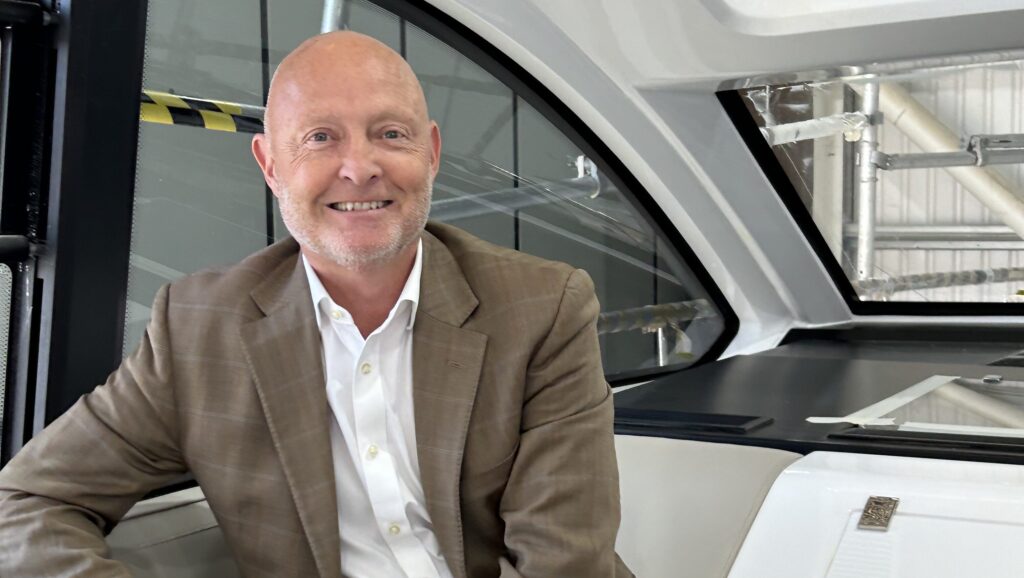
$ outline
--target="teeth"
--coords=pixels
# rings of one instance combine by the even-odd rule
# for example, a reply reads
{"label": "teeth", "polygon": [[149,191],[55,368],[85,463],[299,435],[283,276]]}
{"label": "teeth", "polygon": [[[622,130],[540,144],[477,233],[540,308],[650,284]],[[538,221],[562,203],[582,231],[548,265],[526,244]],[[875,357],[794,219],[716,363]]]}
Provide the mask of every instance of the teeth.
{"label": "teeth", "polygon": [[389,203],[386,201],[374,201],[370,202],[346,202],[334,203],[330,206],[336,210],[345,211],[352,211],[357,210],[361,211],[366,210],[378,209],[382,208]]}

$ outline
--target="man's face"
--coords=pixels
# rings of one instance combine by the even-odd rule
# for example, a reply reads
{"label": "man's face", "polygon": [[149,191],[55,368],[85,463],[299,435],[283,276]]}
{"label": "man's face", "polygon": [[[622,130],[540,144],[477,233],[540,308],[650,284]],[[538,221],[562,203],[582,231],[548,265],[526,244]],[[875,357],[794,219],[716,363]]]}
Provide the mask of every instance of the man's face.
{"label": "man's face", "polygon": [[438,165],[440,139],[436,125],[429,121],[418,84],[395,54],[380,54],[376,47],[332,45],[321,50],[315,45],[298,56],[274,85],[268,118],[269,135],[254,138],[253,150],[279,202],[285,225],[304,249],[351,270],[386,265],[420,237],[429,210],[432,184]]}

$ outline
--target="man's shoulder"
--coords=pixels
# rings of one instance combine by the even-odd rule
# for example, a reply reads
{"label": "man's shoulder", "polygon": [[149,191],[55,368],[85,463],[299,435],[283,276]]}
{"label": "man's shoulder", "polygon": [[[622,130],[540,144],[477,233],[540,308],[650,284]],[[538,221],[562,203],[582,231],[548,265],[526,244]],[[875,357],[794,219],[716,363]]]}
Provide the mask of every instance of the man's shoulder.
{"label": "man's shoulder", "polygon": [[294,266],[299,254],[298,244],[292,239],[286,238],[256,252],[233,264],[217,267],[207,268],[185,276],[171,283],[168,292],[172,301],[217,305],[223,303],[237,305],[240,298],[246,296],[265,281],[270,275],[282,267]]}

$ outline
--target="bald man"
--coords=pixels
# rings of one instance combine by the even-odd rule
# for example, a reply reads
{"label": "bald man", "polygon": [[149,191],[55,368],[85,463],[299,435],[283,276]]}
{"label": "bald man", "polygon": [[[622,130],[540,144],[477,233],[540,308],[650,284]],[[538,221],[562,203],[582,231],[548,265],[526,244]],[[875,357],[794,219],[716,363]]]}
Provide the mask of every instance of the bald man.
{"label": "bald man", "polygon": [[128,576],[125,566],[107,558],[103,536],[141,496],[189,471],[198,481],[244,576],[400,577],[630,577],[613,550],[619,519],[617,472],[613,446],[611,394],[602,374],[595,324],[599,308],[587,273],[488,244],[454,228],[427,222],[433,180],[438,170],[442,142],[415,75],[400,56],[370,37],[341,31],[309,39],[279,65],[269,93],[264,134],[253,137],[252,150],[292,236],[228,268],[194,274],[159,290],[144,341],[110,378],[29,443],[0,474],[0,576]]}

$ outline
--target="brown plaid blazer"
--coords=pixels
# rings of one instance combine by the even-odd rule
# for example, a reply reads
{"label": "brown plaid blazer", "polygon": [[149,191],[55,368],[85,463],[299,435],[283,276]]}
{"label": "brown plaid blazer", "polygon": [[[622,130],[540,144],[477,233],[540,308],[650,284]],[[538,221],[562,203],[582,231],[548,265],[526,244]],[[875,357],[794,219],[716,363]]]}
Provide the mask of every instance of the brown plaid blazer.
{"label": "brown plaid blazer", "polygon": [[[128,575],[120,564],[107,559],[103,536],[140,497],[189,470],[199,482],[244,576],[340,578],[338,515],[328,429],[331,416],[326,396],[318,330],[297,245],[290,239],[274,245],[229,268],[192,275],[161,289],[155,300],[150,324],[142,344],[106,381],[30,442],[0,473],[0,576],[25,578],[39,576],[110,577]],[[595,324],[599,308],[589,277],[582,271],[491,245],[454,228],[431,223],[425,235],[421,297],[414,328],[413,381],[417,449],[427,505],[443,553],[455,577],[595,578],[631,575],[612,550],[619,522],[618,480],[612,433],[612,398],[602,373]]]}

